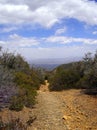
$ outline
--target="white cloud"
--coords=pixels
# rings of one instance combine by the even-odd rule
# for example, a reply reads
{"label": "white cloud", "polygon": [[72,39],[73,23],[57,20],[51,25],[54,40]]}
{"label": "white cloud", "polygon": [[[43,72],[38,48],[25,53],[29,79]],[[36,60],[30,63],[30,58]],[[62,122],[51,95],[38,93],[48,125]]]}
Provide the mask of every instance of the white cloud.
{"label": "white cloud", "polygon": [[64,28],[57,29],[55,33],[55,35],[60,35],[66,32],[67,28],[66,27],[62,27]]}
{"label": "white cloud", "polygon": [[12,34],[14,35],[10,35],[7,40],[2,40],[0,41],[0,45],[6,48],[15,48],[13,49],[22,48],[30,48],[37,47],[41,50],[44,48],[40,48],[42,47],[40,46],[44,44],[45,47],[45,44],[48,48],[49,44],[55,43],[55,46],[54,44],[50,47],[53,48],[51,47],[56,46],[56,43],[60,45],[61,44],[65,45],[64,46],[68,44],[68,45],[72,46],[74,43],[76,46],[80,45],[79,43],[86,45],[92,45],[90,46],[95,45],[97,45],[97,39],[93,39],[79,38],[72,37],[58,36],[54,36],[42,38],[32,37],[26,37],[20,36],[16,34]]}
{"label": "white cloud", "polygon": [[95,45],[97,45],[97,39],[81,38],[72,37],[68,37],[57,35],[52,36],[48,37],[43,37],[39,38],[35,37],[26,37],[20,36],[16,34],[11,34],[13,35],[9,35],[9,36],[5,41],[4,39],[0,41],[0,45],[5,47],[8,48],[17,48],[15,49],[19,48],[23,48],[34,47],[39,47],[41,50],[41,45],[45,44],[44,45],[44,46],[46,45],[47,47],[52,44],[51,48],[52,47],[57,45],[55,44],[63,44],[64,46],[68,44],[69,45],[73,45],[73,44],[77,45],[81,45],[79,43],[87,45],[92,45],[90,46]]}
{"label": "white cloud", "polygon": [[26,48],[24,47],[28,48],[27,47],[37,46],[39,43],[39,42],[36,38],[32,37],[28,38],[23,37],[16,34],[12,34],[14,35],[10,35],[8,39],[9,40],[4,41],[0,41],[0,45],[5,47],[8,48],[15,48],[13,49],[22,48]]}
{"label": "white cloud", "polygon": [[4,41],[0,41],[0,45],[5,45],[7,43]]}
{"label": "white cloud", "polygon": [[[95,45],[97,44],[97,40],[93,39],[78,38],[70,37],[58,36],[54,36],[46,38],[41,38],[39,39],[35,37],[28,37],[30,38],[20,36],[16,34],[12,34],[14,35],[10,35],[8,39],[6,41],[2,40],[0,41],[0,45],[5,48],[7,48],[11,51],[13,52],[15,51],[21,54],[28,60],[38,58],[58,58],[75,57],[79,57],[84,56],[84,54],[88,52],[88,51],[93,52],[96,50]],[[61,47],[61,46],[56,47],[56,45],[52,47],[49,47],[49,43],[54,43],[63,44],[64,46]],[[48,46],[43,48],[41,45],[42,45],[45,44]],[[78,43],[78,44],[71,44],[73,43]],[[67,45],[65,46],[65,44],[69,44],[67,47]],[[80,43],[79,42],[83,43],[84,44],[79,44]]]}
{"label": "white cloud", "polygon": [[8,33],[9,32],[18,30],[18,27],[13,26],[11,27],[5,27],[0,30],[0,33]]}
{"label": "white cloud", "polygon": [[81,45],[82,46],[77,46],[73,45],[75,46],[67,46],[61,47],[45,48],[40,48],[42,49],[38,48],[23,48],[23,49],[21,48],[16,51],[20,53],[29,61],[30,59],[30,61],[32,60],[33,62],[33,59],[39,59],[54,58],[65,58],[63,59],[67,58],[65,59],[69,58],[67,59],[71,58],[75,58],[84,57],[84,54],[88,52],[90,52],[94,53],[95,51],[95,47],[91,46]]}
{"label": "white cloud", "polygon": [[70,0],[72,1],[64,0],[43,0],[35,0],[31,1],[25,0],[13,0],[15,1],[9,0],[0,0],[0,23],[6,24],[9,23],[38,23],[43,26],[47,27],[51,27],[53,25],[57,22],[64,18],[74,18],[80,21],[82,21],[88,24],[95,25],[97,25],[97,6],[96,2],[92,1],[84,0]]}
{"label": "white cloud", "polygon": [[81,38],[68,37],[62,36],[50,36],[52,37],[48,37],[46,40],[45,38],[46,42],[51,43],[56,43],[63,44],[76,43],[81,43],[93,45],[91,44],[97,44],[97,39],[93,39]]}
{"label": "white cloud", "polygon": [[96,35],[97,33],[97,31],[94,31],[93,34]]}

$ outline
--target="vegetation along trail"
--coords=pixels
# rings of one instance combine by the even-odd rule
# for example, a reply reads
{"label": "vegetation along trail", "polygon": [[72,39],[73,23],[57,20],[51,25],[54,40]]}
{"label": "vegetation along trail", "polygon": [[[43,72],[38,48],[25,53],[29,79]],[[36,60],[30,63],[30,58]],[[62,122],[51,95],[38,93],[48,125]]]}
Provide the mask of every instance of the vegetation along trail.
{"label": "vegetation along trail", "polygon": [[96,105],[97,103],[96,99],[84,94],[80,93],[80,90],[73,90],[73,89],[65,91],[59,92],[49,92],[48,89],[48,84],[46,81],[46,85],[41,85],[39,92],[38,90],[38,94],[37,98],[38,102],[34,110],[34,112],[37,116],[37,118],[33,123],[31,127],[29,127],[29,130],[91,130],[96,130],[97,126],[97,117],[95,113],[96,111],[97,113],[97,109]]}

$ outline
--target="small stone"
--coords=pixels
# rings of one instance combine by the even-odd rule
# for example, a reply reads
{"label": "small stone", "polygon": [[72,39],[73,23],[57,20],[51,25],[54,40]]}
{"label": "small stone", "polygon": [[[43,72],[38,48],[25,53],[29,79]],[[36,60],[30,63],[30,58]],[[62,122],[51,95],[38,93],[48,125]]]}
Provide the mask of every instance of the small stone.
{"label": "small stone", "polygon": [[69,116],[64,115],[62,119],[67,120],[72,118]]}

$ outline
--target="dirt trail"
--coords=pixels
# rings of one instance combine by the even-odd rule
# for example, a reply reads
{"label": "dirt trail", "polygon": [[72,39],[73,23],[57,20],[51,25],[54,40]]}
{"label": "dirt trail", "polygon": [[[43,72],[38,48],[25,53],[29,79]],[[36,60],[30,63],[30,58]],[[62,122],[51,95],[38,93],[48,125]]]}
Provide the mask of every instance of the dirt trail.
{"label": "dirt trail", "polygon": [[48,89],[48,84],[46,81],[46,85],[42,85],[40,91],[39,89],[37,100],[38,100],[38,104],[37,104],[34,112],[37,116],[37,118],[36,120],[29,129],[30,130],[97,130],[97,115],[96,117],[97,111],[97,98],[91,97],[80,93],[80,90],[71,90],[60,92],[49,92]]}
{"label": "dirt trail", "polygon": [[38,93],[38,104],[36,105],[36,109],[34,113],[36,113],[37,117],[37,120],[33,123],[31,128],[30,129],[30,130],[34,129],[32,130],[67,130],[67,128],[65,124],[64,123],[63,118],[62,120],[63,115],[62,108],[62,104],[58,98],[58,97],[55,96],[54,93],[48,91],[48,84],[47,82],[45,86],[43,85],[42,84],[41,88]]}
{"label": "dirt trail", "polygon": [[4,110],[0,112],[0,115],[6,123],[11,117],[13,119],[20,118],[23,123],[27,122],[28,119],[29,121],[29,117],[33,117],[34,114],[37,117],[35,121],[28,127],[28,130],[97,130],[97,97],[94,97],[86,95],[82,93],[81,94],[81,90],[75,90],[73,89],[65,91],[57,92],[49,92],[48,87],[48,83],[46,80],[46,85],[41,85],[39,92],[38,90],[37,103],[34,109],[25,108],[21,111],[19,112],[15,112],[4,109]]}

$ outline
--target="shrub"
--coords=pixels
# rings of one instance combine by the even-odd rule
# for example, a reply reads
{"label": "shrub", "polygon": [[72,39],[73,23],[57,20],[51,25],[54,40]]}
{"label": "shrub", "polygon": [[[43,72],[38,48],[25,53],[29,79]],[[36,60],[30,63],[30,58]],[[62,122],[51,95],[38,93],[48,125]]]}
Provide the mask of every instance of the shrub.
{"label": "shrub", "polygon": [[23,104],[24,105],[27,107],[30,107],[31,108],[35,105],[36,101],[35,101],[37,93],[36,91],[36,87],[33,81],[32,82],[32,77],[31,76],[26,74],[26,73],[21,72],[17,72],[16,74],[15,72],[15,81],[17,84],[17,85],[19,88],[18,96],[20,97],[21,101]]}
{"label": "shrub", "polygon": [[36,70],[30,68],[29,64],[26,62],[22,56],[18,54],[16,55],[12,53],[6,52],[1,51],[1,47],[0,49],[0,95],[2,92],[3,97],[8,97],[8,100],[10,100],[10,109],[18,111],[22,109],[24,105],[28,107],[33,107],[34,103],[35,105],[35,100],[37,93],[36,91],[39,87],[42,80],[41,79]]}
{"label": "shrub", "polygon": [[50,87],[49,85],[50,90],[55,90],[59,91],[60,90],[69,89],[73,87],[76,87],[76,82],[79,80],[80,76],[76,71],[70,70],[60,70],[59,72],[58,70],[50,80]]}
{"label": "shrub", "polygon": [[9,108],[10,110],[21,111],[22,110],[24,105],[23,106],[23,101],[21,97],[15,96],[13,98],[12,96],[10,103],[11,103]]}

